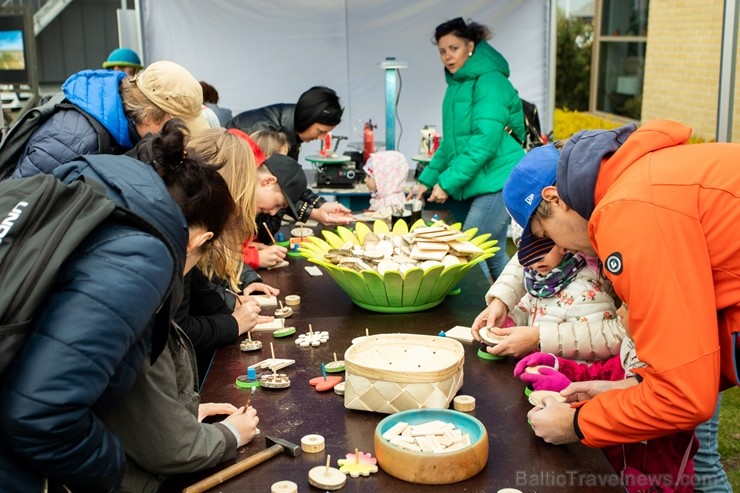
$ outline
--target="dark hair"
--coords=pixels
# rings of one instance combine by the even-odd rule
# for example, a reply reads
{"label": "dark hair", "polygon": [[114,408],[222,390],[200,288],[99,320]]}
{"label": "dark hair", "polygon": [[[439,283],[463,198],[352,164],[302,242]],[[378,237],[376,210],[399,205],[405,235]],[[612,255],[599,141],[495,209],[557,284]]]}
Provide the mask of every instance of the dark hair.
{"label": "dark hair", "polygon": [[216,240],[235,223],[234,219],[237,209],[226,182],[219,172],[222,164],[206,164],[199,155],[191,150],[186,150],[185,145],[188,133],[185,123],[179,119],[171,119],[165,123],[160,134],[147,134],[129,154],[142,162],[152,165],[165,184],[171,195],[182,211],[189,226],[201,226],[214,234],[210,242]]}
{"label": "dark hair", "polygon": [[445,22],[436,27],[433,39],[433,44],[438,44],[440,38],[446,35],[451,34],[466,40],[474,42],[476,45],[481,41],[491,39],[491,31],[487,26],[470,21],[466,24],[465,20],[461,17],[456,18]]}
{"label": "dark hair", "polygon": [[203,103],[218,104],[219,99],[219,95],[217,90],[211,85],[203,81],[199,81],[202,88],[203,96]]}
{"label": "dark hair", "polygon": [[335,91],[327,87],[321,86],[315,86],[304,92],[300,97],[295,107],[294,122],[295,132],[303,132],[315,123],[320,123],[326,125],[335,126],[339,124],[343,113],[343,109],[340,105],[339,99]]}

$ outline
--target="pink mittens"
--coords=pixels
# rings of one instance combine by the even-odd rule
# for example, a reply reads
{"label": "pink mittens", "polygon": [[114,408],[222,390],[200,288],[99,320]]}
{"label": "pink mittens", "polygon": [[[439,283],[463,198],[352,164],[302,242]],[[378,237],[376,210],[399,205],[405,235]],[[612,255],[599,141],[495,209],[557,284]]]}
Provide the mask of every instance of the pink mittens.
{"label": "pink mittens", "polygon": [[554,369],[545,367],[546,368],[539,368],[539,373],[526,373],[521,374],[520,379],[525,382],[529,383],[536,390],[547,390],[559,392],[567,387],[572,383],[565,375]]}
{"label": "pink mittens", "polygon": [[514,371],[514,376],[519,377],[524,373],[526,368],[541,365],[551,366],[557,369],[558,365],[556,357],[551,353],[536,352],[523,357],[516,365]]}

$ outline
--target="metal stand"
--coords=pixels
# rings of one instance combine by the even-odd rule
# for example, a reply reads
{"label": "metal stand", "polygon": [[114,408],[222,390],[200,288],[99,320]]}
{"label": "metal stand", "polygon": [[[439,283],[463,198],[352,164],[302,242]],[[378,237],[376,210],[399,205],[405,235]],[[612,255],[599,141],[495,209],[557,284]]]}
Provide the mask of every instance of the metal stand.
{"label": "metal stand", "polygon": [[397,60],[392,57],[387,57],[385,60],[379,63],[379,67],[385,70],[385,84],[386,106],[386,150],[396,150],[395,128],[396,116],[396,99],[398,91],[398,71],[399,69],[408,67],[408,62]]}

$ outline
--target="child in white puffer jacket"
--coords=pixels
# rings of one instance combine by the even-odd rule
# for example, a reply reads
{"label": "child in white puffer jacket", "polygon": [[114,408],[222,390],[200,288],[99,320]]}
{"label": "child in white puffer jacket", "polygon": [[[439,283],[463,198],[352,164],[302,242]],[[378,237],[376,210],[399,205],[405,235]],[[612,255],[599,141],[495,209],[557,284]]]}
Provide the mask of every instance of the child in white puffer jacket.
{"label": "child in white puffer jacket", "polygon": [[[486,294],[487,308],[477,317],[473,325],[473,335],[477,340],[479,328],[509,326],[514,327],[492,329],[494,334],[508,336],[504,341],[486,349],[492,355],[521,357],[533,351],[540,351],[575,360],[588,361],[605,359],[619,353],[625,330],[615,314],[616,306],[609,281],[591,268],[586,258],[579,254],[568,253],[555,245],[550,239],[544,238],[530,243],[526,249],[518,252]],[[503,323],[504,315],[510,319]]]}

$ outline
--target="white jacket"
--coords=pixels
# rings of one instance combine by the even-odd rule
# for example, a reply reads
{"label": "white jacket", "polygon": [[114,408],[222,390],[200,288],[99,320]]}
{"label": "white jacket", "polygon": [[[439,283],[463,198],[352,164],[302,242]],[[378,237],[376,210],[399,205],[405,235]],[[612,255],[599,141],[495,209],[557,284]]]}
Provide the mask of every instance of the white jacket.
{"label": "white jacket", "polygon": [[524,284],[523,267],[519,264],[517,256],[513,256],[499,277],[486,294],[486,303],[489,304],[496,297],[506,304],[509,309],[509,314],[517,326],[539,326],[540,350],[566,358],[587,361],[605,359],[620,353],[621,340],[625,337],[625,330],[615,313],[615,306],[611,285],[606,278],[600,276],[586,265],[578,273],[573,281],[562,291],[550,298],[536,298],[527,293]]}

